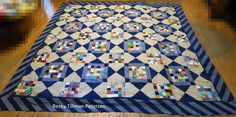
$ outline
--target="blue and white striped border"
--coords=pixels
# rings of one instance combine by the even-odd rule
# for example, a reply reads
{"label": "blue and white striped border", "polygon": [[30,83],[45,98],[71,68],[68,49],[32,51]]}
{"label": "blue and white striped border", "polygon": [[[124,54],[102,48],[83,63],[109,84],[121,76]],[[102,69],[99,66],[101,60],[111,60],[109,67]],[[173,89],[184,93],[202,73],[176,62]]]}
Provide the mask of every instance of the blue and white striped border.
{"label": "blue and white striped border", "polygon": [[193,31],[190,25],[187,20],[185,15],[181,7],[177,7],[176,10],[176,11],[181,22],[182,26],[185,31],[185,32],[190,40],[191,46],[194,50],[198,57],[198,58],[203,66],[203,67],[206,72],[209,77],[210,75],[209,79],[213,84],[216,89],[216,90],[221,97],[222,101],[227,102],[233,101],[234,99],[233,95],[232,94],[222,79],[214,66],[211,62],[209,57],[208,56],[206,52],[198,40]]}
{"label": "blue and white striped border", "polygon": [[[0,110],[5,111],[34,111],[63,112],[137,112],[148,113],[167,114],[190,115],[217,115],[236,114],[236,105],[235,100],[233,96],[211,62],[205,51],[201,45],[193,32],[191,27],[186,18],[180,5],[176,4],[150,4],[139,2],[69,2],[63,4],[55,14],[41,35],[32,47],[15,74],[5,89],[0,96]],[[16,97],[11,95],[17,85],[20,81],[25,71],[25,68],[28,66],[35,55],[40,48],[40,46],[45,39],[67,4],[78,4],[82,5],[93,4],[104,4],[106,5],[121,4],[138,5],[136,4],[144,5],[148,5],[156,7],[165,6],[171,6],[176,8],[176,11],[183,27],[196,53],[204,68],[209,76],[217,91],[221,95],[222,102],[181,102],[169,100],[152,100],[154,99],[146,100],[123,98],[99,99],[84,99],[62,98],[49,98],[27,97]],[[102,108],[53,108],[53,104],[61,104],[65,105],[69,104],[82,105],[106,105]]]}

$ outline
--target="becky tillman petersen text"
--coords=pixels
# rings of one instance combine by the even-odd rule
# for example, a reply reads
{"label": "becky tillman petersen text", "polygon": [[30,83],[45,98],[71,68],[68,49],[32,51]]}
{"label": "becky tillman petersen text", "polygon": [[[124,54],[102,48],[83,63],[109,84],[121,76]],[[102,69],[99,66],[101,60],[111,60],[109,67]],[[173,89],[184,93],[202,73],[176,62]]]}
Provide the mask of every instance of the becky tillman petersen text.
{"label": "becky tillman petersen text", "polygon": [[105,105],[96,105],[86,104],[82,105],[72,104],[53,104],[53,106],[52,104],[53,108],[58,108],[62,109],[71,108],[105,108]]}

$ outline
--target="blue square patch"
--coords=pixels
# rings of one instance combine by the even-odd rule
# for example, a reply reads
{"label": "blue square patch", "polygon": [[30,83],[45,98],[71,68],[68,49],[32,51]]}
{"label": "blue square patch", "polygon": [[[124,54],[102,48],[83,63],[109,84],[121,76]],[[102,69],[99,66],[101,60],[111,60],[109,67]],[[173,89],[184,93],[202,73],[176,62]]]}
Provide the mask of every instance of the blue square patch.
{"label": "blue square patch", "polygon": [[172,42],[160,42],[162,43],[158,43],[160,49],[163,54],[169,56],[178,56],[181,52],[177,44],[176,44]]}
{"label": "blue square patch", "polygon": [[159,11],[156,11],[151,13],[152,17],[159,20],[162,19],[166,19],[168,17],[167,13]]}
{"label": "blue square patch", "polygon": [[74,40],[70,40],[69,39],[65,40],[61,40],[56,43],[53,49],[53,51],[58,52],[66,52],[73,51],[75,47],[76,43]]}
{"label": "blue square patch", "polygon": [[182,66],[169,66],[169,67],[165,69],[168,77],[171,82],[175,85],[190,85],[193,80],[188,69],[187,69]]}
{"label": "blue square patch", "polygon": [[67,24],[66,24],[63,29],[66,31],[64,32],[76,32],[80,31],[83,25],[82,23],[78,22],[71,22]]}
{"label": "blue square patch", "polygon": [[105,53],[109,51],[110,46],[110,42],[105,40],[93,40],[95,41],[91,41],[89,46],[89,50],[94,53]]}
{"label": "blue square patch", "polygon": [[40,75],[39,81],[63,81],[68,67],[69,66],[65,65],[65,63],[52,63],[44,67]]}
{"label": "blue square patch", "polygon": [[159,34],[163,36],[167,36],[171,34],[173,32],[170,26],[166,25],[155,25],[154,28],[155,31]]}
{"label": "blue square patch", "polygon": [[97,32],[107,32],[111,30],[112,26],[110,23],[105,22],[101,22],[97,24],[96,23],[93,30]]}
{"label": "blue square patch", "polygon": [[87,15],[88,11],[84,9],[78,9],[80,10],[75,10],[70,14],[73,16],[78,17],[82,17]]}
{"label": "blue square patch", "polygon": [[131,10],[125,11],[124,15],[125,13],[125,16],[130,17],[136,17],[140,15],[142,13],[140,11],[133,9],[129,9]]}
{"label": "blue square patch", "polygon": [[104,81],[102,80],[107,78],[108,67],[104,65],[106,64],[98,64],[92,63],[90,64],[89,64],[85,66],[84,65],[83,71],[82,78],[86,80],[86,82],[102,82]]}
{"label": "blue square patch", "polygon": [[142,41],[138,40],[127,40],[129,41],[125,41],[124,46],[126,51],[130,52],[131,53],[140,53],[145,51],[145,45]]}
{"label": "blue square patch", "polygon": [[130,82],[146,82],[151,79],[149,67],[144,64],[141,64],[131,63],[126,66],[125,67],[125,77],[129,79]]}
{"label": "blue square patch", "polygon": [[100,10],[98,13],[98,16],[103,17],[111,17],[114,13],[114,11],[107,9],[102,9],[104,10]]}
{"label": "blue square patch", "polygon": [[142,25],[138,23],[132,22],[130,23],[128,23],[124,24],[124,30],[126,30],[128,32],[138,32],[142,30],[143,30],[142,27]]}

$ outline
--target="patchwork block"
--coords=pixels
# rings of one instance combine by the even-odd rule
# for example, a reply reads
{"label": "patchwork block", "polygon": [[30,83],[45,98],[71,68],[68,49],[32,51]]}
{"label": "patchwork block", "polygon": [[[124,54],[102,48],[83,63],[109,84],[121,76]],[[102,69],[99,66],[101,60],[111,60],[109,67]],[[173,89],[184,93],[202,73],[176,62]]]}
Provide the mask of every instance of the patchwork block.
{"label": "patchwork block", "polygon": [[179,45],[174,44],[176,43],[166,42],[161,42],[163,43],[159,43],[159,47],[161,51],[164,55],[171,56],[178,56],[180,54],[180,50],[178,46]]}
{"label": "patchwork block", "polygon": [[161,53],[157,53],[153,54],[151,53],[147,53],[148,61],[149,64],[162,64],[163,65],[164,64],[162,60]]}
{"label": "patchwork block", "polygon": [[32,62],[37,62],[46,63],[50,55],[48,52],[41,52],[43,53],[38,53],[34,58]]}
{"label": "patchwork block", "polygon": [[170,81],[176,85],[190,85],[193,80],[190,74],[188,69],[187,69],[182,66],[169,66],[166,70],[168,76]]}
{"label": "patchwork block", "polygon": [[87,9],[92,10],[99,10],[101,8],[100,5],[89,5],[89,8]]}
{"label": "patchwork block", "polygon": [[130,63],[126,65],[125,66],[125,73],[126,81],[135,82],[151,82],[151,77],[150,70],[149,66],[142,63]]}
{"label": "patchwork block", "polygon": [[198,59],[188,56],[184,56],[184,60],[187,64],[188,66],[199,67],[201,66],[201,64]]}
{"label": "patchwork block", "polygon": [[130,40],[126,42],[125,41],[125,46],[126,48],[125,49],[129,52],[133,52],[135,53],[138,52],[136,53],[141,52],[145,50],[145,46],[144,46],[143,42],[142,42],[138,40]]}
{"label": "patchwork block", "polygon": [[112,33],[111,31],[111,39],[124,39],[124,33],[122,32],[117,32],[113,31]]}
{"label": "patchwork block", "polygon": [[172,81],[173,82],[189,82],[187,74],[185,70],[186,69],[176,68],[178,69],[170,68],[168,70],[170,74]]}
{"label": "patchwork block", "polygon": [[64,66],[62,65],[51,65],[51,67],[50,65],[46,71],[45,70],[44,78],[60,78],[62,74]]}
{"label": "patchwork block", "polygon": [[166,13],[159,11],[157,12],[152,12],[151,14],[153,18],[158,19],[166,19],[168,17],[167,13]]}
{"label": "patchwork block", "polygon": [[157,42],[158,39],[156,34],[154,33],[149,33],[143,32],[142,34],[144,39],[145,39],[149,40],[148,39],[152,40],[156,40]]}
{"label": "patchwork block", "polygon": [[153,83],[153,85],[155,96],[157,99],[175,99],[173,95],[171,85],[167,83],[159,83],[161,84],[157,83]]}
{"label": "patchwork block", "polygon": [[107,79],[108,70],[108,67],[106,65],[102,64],[91,64],[93,63],[86,65],[83,69],[83,71],[82,78],[85,79],[86,82],[104,82],[102,81]]}
{"label": "patchwork block", "polygon": [[78,9],[77,5],[69,4],[65,7],[64,11],[66,12],[70,12],[74,10]]}
{"label": "patchwork block", "polygon": [[105,9],[103,10],[102,10],[98,12],[98,16],[103,17],[111,17],[113,15],[114,11],[106,9]]}
{"label": "patchwork block", "polygon": [[103,77],[104,73],[104,67],[102,66],[88,66],[87,77],[87,78],[92,79],[101,79]]}
{"label": "patchwork block", "polygon": [[110,54],[109,57],[109,63],[124,63],[124,54],[122,53],[113,53],[115,54]]}
{"label": "patchwork block", "polygon": [[90,42],[90,51],[97,53],[103,53],[109,50],[109,43],[110,42],[101,40],[98,40]]}
{"label": "patchwork block", "polygon": [[169,23],[169,25],[181,25],[181,24],[178,18],[169,18],[167,19]]}
{"label": "patchwork block", "polygon": [[96,22],[96,20],[97,16],[95,15],[91,15],[93,16],[88,16],[84,17],[86,18],[85,22]]}
{"label": "patchwork block", "polygon": [[92,33],[90,32],[80,32],[78,35],[77,39],[80,40],[82,40],[89,39],[90,41]]}
{"label": "patchwork block", "polygon": [[110,97],[125,97],[126,95],[126,88],[125,83],[108,83],[107,86],[107,95],[105,96]]}
{"label": "patchwork block", "polygon": [[79,22],[71,22],[69,23],[64,26],[64,30],[67,32],[76,32],[81,30],[83,24],[82,24]]}
{"label": "patchwork block", "polygon": [[179,43],[183,43],[188,42],[188,39],[186,35],[182,34],[179,34],[175,33],[173,34],[177,42],[178,40]]}
{"label": "patchwork block", "polygon": [[54,47],[54,49],[53,50],[57,52],[66,52],[74,50],[75,44],[76,43],[72,40],[61,40],[63,41],[58,41]]}
{"label": "patchwork block", "polygon": [[71,13],[72,15],[73,16],[78,17],[82,17],[86,15],[87,15],[88,11],[84,9],[78,9],[80,10],[75,10]]}
{"label": "patchwork block", "polygon": [[221,101],[221,100],[217,93],[212,86],[207,86],[197,85],[198,91],[199,91],[201,96],[204,102],[205,101]]}
{"label": "patchwork block", "polygon": [[154,20],[150,17],[142,16],[141,19],[143,23],[152,23],[153,21]]}
{"label": "patchwork block", "polygon": [[176,13],[175,8],[171,7],[159,7],[161,8],[157,9],[161,11],[169,14],[172,15]]}
{"label": "patchwork block", "polygon": [[115,9],[120,9],[124,10],[126,8],[124,4],[118,4],[120,5],[115,5]]}
{"label": "patchwork block", "polygon": [[69,21],[70,17],[70,15],[63,15],[59,17],[59,21],[64,21],[65,22]]}
{"label": "patchwork block", "polygon": [[129,72],[129,78],[138,79],[147,79],[147,74],[145,66],[128,66]]}
{"label": "patchwork block", "polygon": [[41,73],[39,80],[39,81],[43,80],[41,81],[63,81],[63,79],[65,76],[65,74],[67,70],[68,66],[63,63],[52,63],[54,64],[49,64],[49,65],[44,67]]}
{"label": "patchwork block", "polygon": [[125,11],[125,16],[132,17],[136,17],[140,15],[141,14],[140,11],[132,9],[131,10]]}
{"label": "patchwork block", "polygon": [[24,96],[30,96],[31,95],[33,91],[33,87],[35,86],[35,82],[33,81],[28,81],[22,80],[18,85],[16,89],[15,88],[14,93],[15,95]]}
{"label": "patchwork block", "polygon": [[65,97],[78,97],[80,85],[79,86],[79,82],[64,82],[63,86],[62,87],[60,92],[60,96]]}
{"label": "patchwork block", "polygon": [[138,23],[127,23],[124,25],[124,29],[129,32],[140,32],[138,31],[142,30],[142,25]]}
{"label": "patchwork block", "polygon": [[155,25],[154,28],[157,33],[164,36],[168,36],[169,35],[173,32],[170,26],[166,25]]}
{"label": "patchwork block", "polygon": [[142,8],[139,10],[146,12],[152,10],[152,7],[144,5],[139,6]]}
{"label": "patchwork block", "polygon": [[123,22],[123,20],[125,17],[126,16],[122,16],[116,15],[112,17],[112,21],[113,23],[116,22]]}
{"label": "patchwork block", "polygon": [[107,32],[111,30],[112,26],[110,23],[102,22],[101,23],[95,24],[94,29],[96,32]]}
{"label": "patchwork block", "polygon": [[61,35],[62,31],[57,32],[59,33],[50,33],[47,37],[47,39],[59,39],[60,37],[60,33]]}
{"label": "patchwork block", "polygon": [[143,82],[151,82],[152,77],[151,79],[150,69],[149,66],[142,63],[130,63],[126,65],[125,66],[125,75],[126,81],[130,82],[134,82],[136,83],[141,82],[145,83]]}
{"label": "patchwork block", "polygon": [[83,53],[73,53],[70,61],[72,63],[85,63],[86,61],[87,54]]}

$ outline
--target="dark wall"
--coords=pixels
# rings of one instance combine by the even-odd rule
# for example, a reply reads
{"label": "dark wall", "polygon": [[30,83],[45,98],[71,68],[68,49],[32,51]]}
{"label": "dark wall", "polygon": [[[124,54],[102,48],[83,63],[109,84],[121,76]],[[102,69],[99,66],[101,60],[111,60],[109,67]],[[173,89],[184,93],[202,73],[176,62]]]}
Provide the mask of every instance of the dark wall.
{"label": "dark wall", "polygon": [[236,0],[206,0],[208,4],[210,11],[212,20],[213,19],[223,19],[228,22],[235,28],[236,26],[236,6],[235,4]]}

